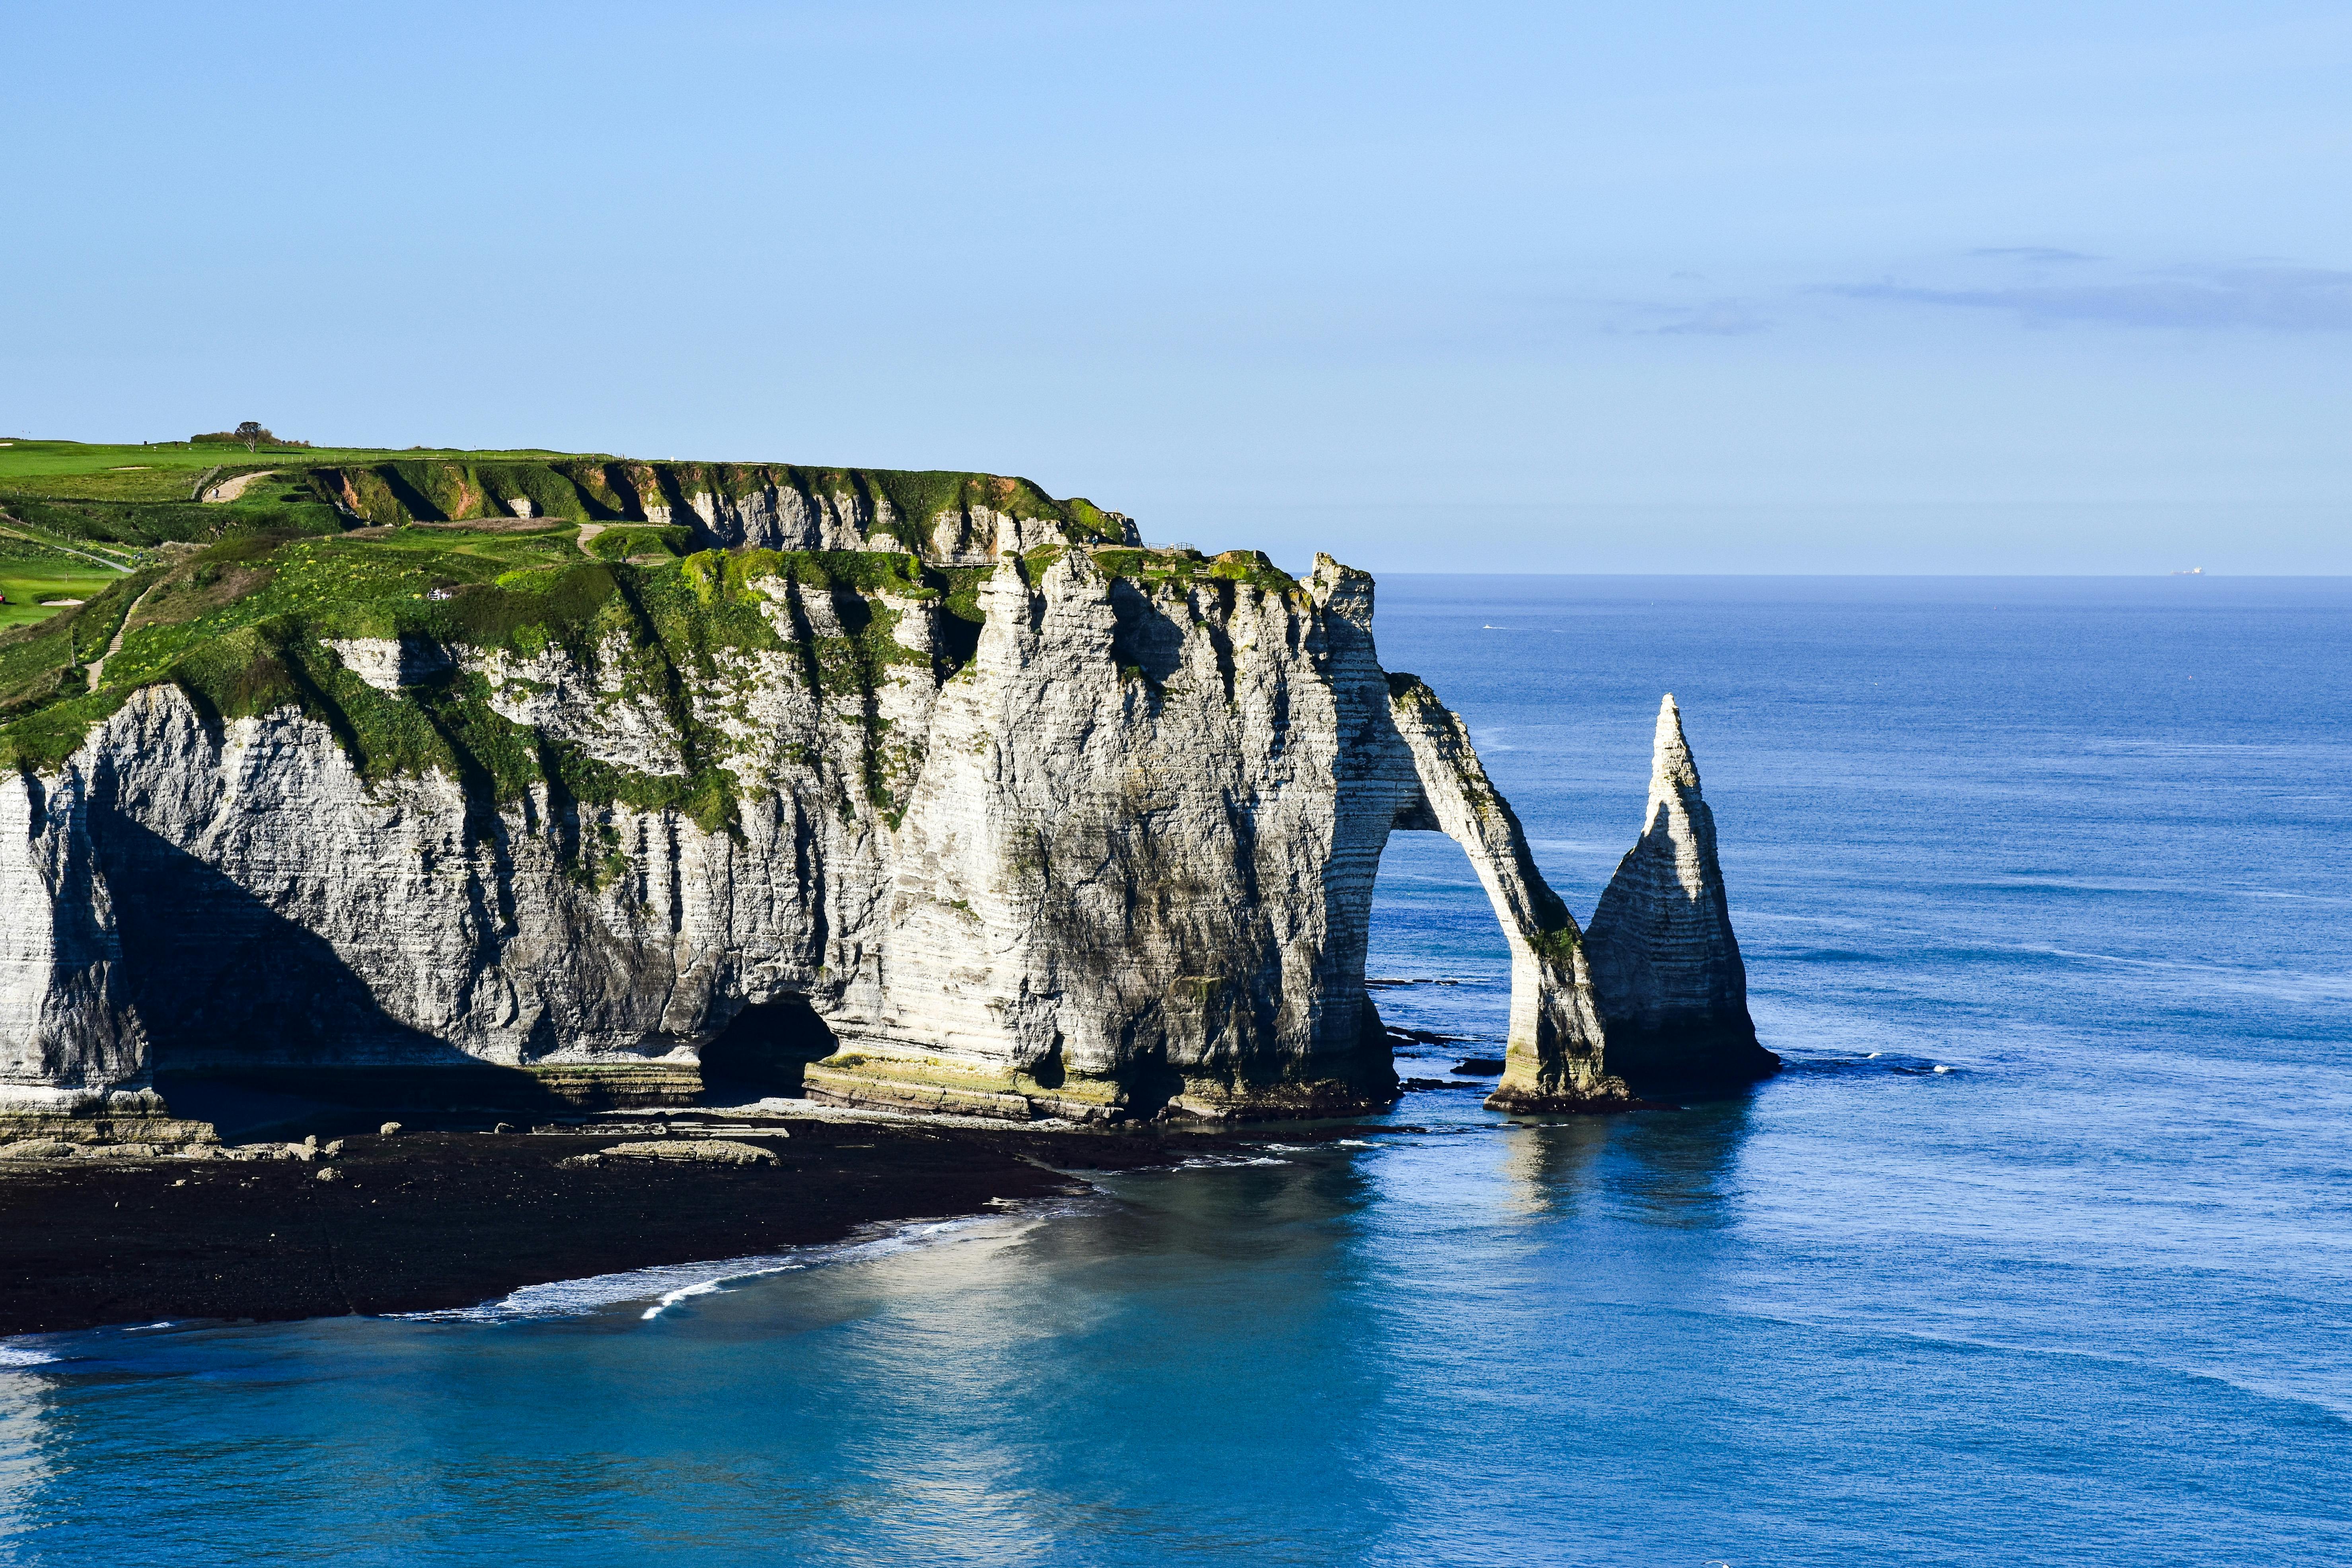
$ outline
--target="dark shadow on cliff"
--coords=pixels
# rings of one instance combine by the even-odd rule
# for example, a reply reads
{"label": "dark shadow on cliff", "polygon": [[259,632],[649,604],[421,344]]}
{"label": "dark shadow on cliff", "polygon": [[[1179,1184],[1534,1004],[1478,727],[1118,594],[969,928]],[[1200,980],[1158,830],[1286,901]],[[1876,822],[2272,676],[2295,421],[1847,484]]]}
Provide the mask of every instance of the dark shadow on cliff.
{"label": "dark shadow on cliff", "polygon": [[93,812],[92,835],[110,886],[137,891],[116,902],[128,995],[146,1027],[158,1089],[179,1113],[236,1126],[272,1124],[320,1102],[385,1109],[481,1107],[525,1112],[556,1109],[559,1103],[530,1073],[485,1063],[385,1014],[365,984],[325,940],[282,915],[221,872],[118,812]]}
{"label": "dark shadow on cliff", "polygon": [[1181,668],[1186,631],[1128,579],[1113,580],[1108,593],[1116,621],[1112,647],[1113,658],[1121,668],[1137,671],[1156,689],[1163,686]]}
{"label": "dark shadow on cliff", "polygon": [[131,819],[111,813],[92,826],[110,884],[136,893],[121,899],[117,910],[131,995],[146,1025],[159,1068],[253,1063],[314,1064],[338,1061],[415,1064],[470,1062],[460,1051],[385,1015],[366,985],[325,940],[283,916],[226,875]]}

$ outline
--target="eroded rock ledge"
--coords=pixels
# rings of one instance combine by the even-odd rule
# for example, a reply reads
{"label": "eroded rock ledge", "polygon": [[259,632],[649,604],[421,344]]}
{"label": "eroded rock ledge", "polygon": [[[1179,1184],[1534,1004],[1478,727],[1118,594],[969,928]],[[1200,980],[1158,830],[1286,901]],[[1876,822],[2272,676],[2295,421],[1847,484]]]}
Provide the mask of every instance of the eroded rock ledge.
{"label": "eroded rock ledge", "polygon": [[[1393,1100],[1397,1079],[1362,974],[1375,873],[1391,830],[1444,830],[1468,851],[1512,945],[1513,1000],[1507,1071],[1490,1103],[1510,1110],[1596,1109],[1760,1076],[1775,1063],[1756,1043],[1706,806],[1671,698],[1662,710],[1647,824],[1584,934],[1544,881],[1460,722],[1417,678],[1383,671],[1374,652],[1372,579],[1323,556],[1304,584],[1240,553],[1219,562],[1071,542],[1003,555],[973,578],[977,644],[915,578],[825,576],[772,552],[673,562],[725,638],[610,610],[572,637],[275,634],[294,698],[234,715],[184,675],[116,696],[63,762],[0,771],[0,1110],[23,1135],[185,1142],[156,1079],[221,1080],[394,1107],[684,1104],[719,1076],[850,1104],[1105,1121],[1167,1113],[1211,1118],[1355,1114]],[[411,724],[414,754],[457,761],[385,768],[373,738]]]}

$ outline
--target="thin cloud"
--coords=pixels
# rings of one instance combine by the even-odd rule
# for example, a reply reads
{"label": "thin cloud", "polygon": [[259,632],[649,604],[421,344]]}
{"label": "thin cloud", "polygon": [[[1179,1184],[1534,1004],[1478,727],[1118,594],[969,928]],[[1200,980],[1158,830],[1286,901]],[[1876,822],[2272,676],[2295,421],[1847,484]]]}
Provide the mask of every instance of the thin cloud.
{"label": "thin cloud", "polygon": [[1673,336],[1738,337],[1770,331],[1773,321],[1754,298],[1722,297],[1709,300],[1680,301],[1654,299],[1562,296],[1545,302],[1547,312],[1568,318],[1581,316],[1587,328],[1607,334],[1640,337]]}
{"label": "thin cloud", "polygon": [[1739,336],[1767,331],[1770,322],[1755,311],[1747,301],[1726,298],[1694,308],[1675,309],[1676,319],[1647,331],[1655,335]]}
{"label": "thin cloud", "polygon": [[2063,285],[2032,284],[1982,288],[1933,288],[1891,282],[1832,286],[1824,291],[1844,298],[1893,304],[2011,312],[2030,325],[2090,322],[2138,327],[2310,332],[2352,330],[2352,272],[2308,268],[2244,267]]}
{"label": "thin cloud", "polygon": [[1967,253],[1972,257],[2002,258],[2044,264],[2080,263],[2099,261],[2104,258],[2090,254],[2049,247],[2001,247],[1975,248]]}

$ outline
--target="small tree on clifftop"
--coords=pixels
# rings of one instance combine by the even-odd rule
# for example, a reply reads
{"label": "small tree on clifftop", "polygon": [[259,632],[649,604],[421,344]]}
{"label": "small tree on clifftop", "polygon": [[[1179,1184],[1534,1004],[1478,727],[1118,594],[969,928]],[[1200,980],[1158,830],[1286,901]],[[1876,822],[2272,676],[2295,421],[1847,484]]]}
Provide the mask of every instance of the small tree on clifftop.
{"label": "small tree on clifftop", "polygon": [[258,442],[267,433],[258,422],[247,419],[237,426],[234,433],[236,437],[245,442],[250,453],[257,449]]}

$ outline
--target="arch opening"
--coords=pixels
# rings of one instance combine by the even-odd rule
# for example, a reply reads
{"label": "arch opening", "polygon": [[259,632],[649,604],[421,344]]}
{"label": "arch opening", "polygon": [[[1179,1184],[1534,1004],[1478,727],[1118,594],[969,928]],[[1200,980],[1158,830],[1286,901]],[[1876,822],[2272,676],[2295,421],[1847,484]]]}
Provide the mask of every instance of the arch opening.
{"label": "arch opening", "polygon": [[1464,847],[1430,820],[1401,822],[1388,837],[1376,870],[1367,938],[1365,984],[1400,1079],[1410,1086],[1489,1087],[1501,1072],[1511,1023],[1512,952],[1478,873]]}

